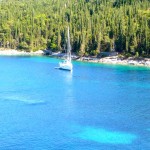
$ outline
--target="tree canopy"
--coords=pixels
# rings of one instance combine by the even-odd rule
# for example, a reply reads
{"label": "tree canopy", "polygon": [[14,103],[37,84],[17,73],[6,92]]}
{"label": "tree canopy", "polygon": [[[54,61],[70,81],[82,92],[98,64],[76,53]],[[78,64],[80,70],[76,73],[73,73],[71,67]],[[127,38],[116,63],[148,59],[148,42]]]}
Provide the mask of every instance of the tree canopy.
{"label": "tree canopy", "polygon": [[96,55],[102,51],[116,51],[122,53],[129,53],[134,55],[138,53],[138,55],[149,56],[150,54],[150,0],[0,0],[0,47],[9,48],[19,49],[23,49],[29,51],[35,51],[39,49],[50,49],[54,51],[63,51],[66,46],[66,37],[67,26],[70,26],[70,31],[72,50],[80,55]]}

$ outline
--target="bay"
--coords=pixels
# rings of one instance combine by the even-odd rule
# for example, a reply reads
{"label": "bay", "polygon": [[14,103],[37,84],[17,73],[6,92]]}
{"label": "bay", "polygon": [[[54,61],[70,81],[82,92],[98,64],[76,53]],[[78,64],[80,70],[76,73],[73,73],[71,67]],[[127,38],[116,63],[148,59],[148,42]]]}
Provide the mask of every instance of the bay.
{"label": "bay", "polygon": [[41,56],[17,56],[10,57],[1,56],[0,59],[0,149],[5,150],[15,149],[41,150],[45,149],[58,150],[127,150],[146,150],[150,149],[150,76],[150,69],[145,67],[113,65],[79,62],[73,62],[74,67],[73,72],[64,71],[56,69],[60,60],[53,58]]}

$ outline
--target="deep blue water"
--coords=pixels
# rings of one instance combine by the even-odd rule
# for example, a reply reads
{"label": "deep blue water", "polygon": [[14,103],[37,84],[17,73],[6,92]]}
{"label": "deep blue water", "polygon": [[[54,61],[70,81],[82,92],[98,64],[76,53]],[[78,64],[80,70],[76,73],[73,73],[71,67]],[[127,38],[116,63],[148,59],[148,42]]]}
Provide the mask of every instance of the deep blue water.
{"label": "deep blue water", "polygon": [[74,62],[74,69],[72,73],[53,68],[57,67],[60,60],[48,57],[6,57],[2,56],[0,59],[0,150],[56,150],[150,150],[150,69],[145,67],[124,66],[97,64],[92,63]]}

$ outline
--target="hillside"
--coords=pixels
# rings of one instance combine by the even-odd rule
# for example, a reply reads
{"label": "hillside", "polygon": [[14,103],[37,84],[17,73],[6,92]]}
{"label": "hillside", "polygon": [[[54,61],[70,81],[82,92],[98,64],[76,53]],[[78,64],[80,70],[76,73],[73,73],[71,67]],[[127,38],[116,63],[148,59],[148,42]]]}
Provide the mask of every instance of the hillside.
{"label": "hillside", "polygon": [[72,50],[80,55],[96,55],[102,51],[110,51],[114,50],[118,52],[126,54],[130,54],[138,56],[146,56],[146,57],[150,55],[150,0],[62,0],[0,0],[0,47],[6,48],[19,49],[24,49],[28,51],[35,51],[39,49],[51,49],[54,51],[58,50],[63,51],[66,46],[66,29],[68,25],[70,28]]}

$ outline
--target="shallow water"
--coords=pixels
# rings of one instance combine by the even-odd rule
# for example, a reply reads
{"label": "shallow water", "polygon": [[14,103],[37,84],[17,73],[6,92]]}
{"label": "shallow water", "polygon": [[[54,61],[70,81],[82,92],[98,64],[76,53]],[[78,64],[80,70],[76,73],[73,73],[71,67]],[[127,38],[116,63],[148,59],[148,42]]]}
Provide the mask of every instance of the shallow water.
{"label": "shallow water", "polygon": [[131,150],[150,150],[150,69],[145,67],[111,65],[77,62],[73,62],[74,66],[73,72],[59,70],[53,68],[57,67],[60,60],[47,57],[8,57],[0,57],[0,149],[8,150],[12,149],[15,150],[19,149],[38,150],[48,149],[55,150]]}

